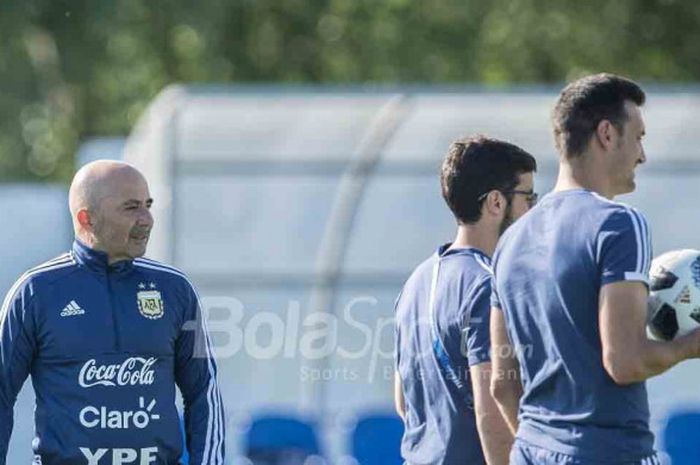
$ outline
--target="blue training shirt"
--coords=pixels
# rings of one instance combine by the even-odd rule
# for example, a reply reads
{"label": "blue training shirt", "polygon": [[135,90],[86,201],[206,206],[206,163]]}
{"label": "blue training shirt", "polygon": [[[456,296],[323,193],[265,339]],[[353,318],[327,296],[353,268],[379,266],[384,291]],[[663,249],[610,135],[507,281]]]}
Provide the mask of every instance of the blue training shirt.
{"label": "blue training shirt", "polygon": [[396,345],[397,371],[401,380],[406,409],[405,433],[401,445],[402,456],[408,464],[454,464],[459,463],[479,465],[485,463],[476,426],[469,366],[489,361],[489,318],[491,286],[490,258],[475,248],[450,249],[448,244],[440,247],[434,255],[417,267],[406,283],[396,303]]}
{"label": "blue training shirt", "polygon": [[520,367],[524,393],[520,404],[518,437],[539,447],[596,462],[614,463],[640,460],[653,452],[653,436],[648,427],[649,411],[645,382],[618,386],[604,369],[598,319],[599,292],[603,285],[620,281],[646,281],[652,255],[649,229],[643,216],[636,210],[583,189],[549,193],[539,204],[508,229],[500,241],[494,256],[494,275],[492,306],[502,309],[510,340],[515,348]]}
{"label": "blue training shirt", "polygon": [[[17,395],[29,374],[36,394],[34,453],[33,465],[57,465],[76,464],[99,465],[154,464],[177,465],[186,445],[192,465],[224,465],[225,417],[217,380],[217,367],[197,294],[187,277],[175,268],[144,258],[109,263],[106,254],[76,241],[71,251],[26,272],[10,290],[0,310],[0,465],[4,465],[13,423],[13,409]],[[176,403],[176,385],[183,397],[186,439],[183,443]]]}

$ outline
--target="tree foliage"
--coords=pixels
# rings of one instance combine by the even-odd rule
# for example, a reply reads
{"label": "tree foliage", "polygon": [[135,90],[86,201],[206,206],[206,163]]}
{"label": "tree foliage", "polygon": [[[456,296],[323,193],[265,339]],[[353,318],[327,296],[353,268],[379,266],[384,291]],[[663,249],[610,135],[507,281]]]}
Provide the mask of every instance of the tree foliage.
{"label": "tree foliage", "polygon": [[621,73],[646,82],[694,82],[700,78],[697,46],[700,42],[700,3],[686,0],[274,0],[13,0],[0,2],[0,178],[67,180],[73,168],[73,155],[80,140],[91,135],[126,134],[146,105],[166,85],[173,82],[258,83],[478,83],[497,86],[518,83],[557,83],[586,72],[605,70]]}

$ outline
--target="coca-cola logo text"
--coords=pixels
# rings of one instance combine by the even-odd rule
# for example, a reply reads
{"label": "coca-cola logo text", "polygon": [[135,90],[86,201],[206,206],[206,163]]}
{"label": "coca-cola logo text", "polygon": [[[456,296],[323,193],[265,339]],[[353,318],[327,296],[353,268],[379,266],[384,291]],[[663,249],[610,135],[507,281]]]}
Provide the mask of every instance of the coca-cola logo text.
{"label": "coca-cola logo text", "polygon": [[147,359],[139,357],[132,357],[125,360],[120,364],[104,365],[97,365],[96,359],[91,359],[84,364],[79,373],[79,385],[84,388],[96,386],[126,386],[149,385],[153,384],[155,376],[155,371],[152,366],[157,362],[157,358],[152,357]]}

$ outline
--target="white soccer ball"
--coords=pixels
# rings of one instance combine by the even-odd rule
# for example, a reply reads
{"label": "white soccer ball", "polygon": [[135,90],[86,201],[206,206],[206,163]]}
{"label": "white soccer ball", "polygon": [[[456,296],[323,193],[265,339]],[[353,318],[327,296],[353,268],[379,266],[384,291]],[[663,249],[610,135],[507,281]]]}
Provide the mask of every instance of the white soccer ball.
{"label": "white soccer ball", "polygon": [[683,335],[700,326],[700,251],[691,249],[685,249],[665,253],[654,259],[650,269],[650,293],[648,307],[648,331],[651,336],[660,340],[670,340]]}

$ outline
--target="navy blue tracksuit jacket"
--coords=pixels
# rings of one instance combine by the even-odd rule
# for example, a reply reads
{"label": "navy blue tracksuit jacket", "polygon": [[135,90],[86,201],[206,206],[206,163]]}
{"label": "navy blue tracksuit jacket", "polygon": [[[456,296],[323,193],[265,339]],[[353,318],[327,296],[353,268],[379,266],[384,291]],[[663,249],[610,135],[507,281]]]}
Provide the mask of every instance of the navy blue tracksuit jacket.
{"label": "navy blue tracksuit jacket", "polygon": [[0,311],[0,465],[4,465],[13,422],[13,408],[16,397],[29,374],[36,393],[34,465],[177,465],[183,449],[178,413],[175,405],[177,385],[184,399],[187,444],[192,465],[222,465],[224,458],[224,412],[216,378],[216,366],[195,290],[181,271],[148,259],[136,259],[108,265],[106,255],[76,241],[70,252],[26,272],[9,291]]}

